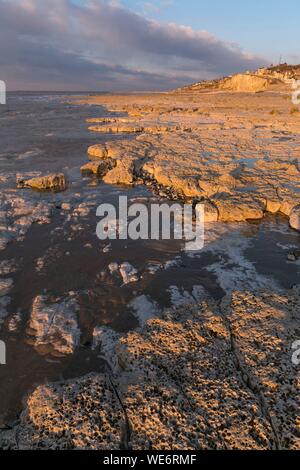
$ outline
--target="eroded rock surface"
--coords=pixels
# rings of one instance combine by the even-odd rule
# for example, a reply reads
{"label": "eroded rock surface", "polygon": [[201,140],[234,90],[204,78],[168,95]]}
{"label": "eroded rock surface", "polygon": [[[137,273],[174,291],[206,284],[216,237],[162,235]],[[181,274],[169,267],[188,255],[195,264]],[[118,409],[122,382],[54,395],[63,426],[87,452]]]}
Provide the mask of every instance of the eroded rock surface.
{"label": "eroded rock surface", "polygon": [[0,251],[5,249],[9,243],[15,240],[19,241],[23,239],[25,235],[33,223],[41,224],[46,224],[50,223],[53,203],[46,201],[34,201],[27,197],[19,196],[17,190],[8,190],[1,194],[0,199]]}
{"label": "eroded rock surface", "polygon": [[102,449],[119,450],[122,436],[123,411],[108,378],[95,374],[90,376],[65,383],[39,386],[28,399],[28,407],[22,418],[22,426],[10,432],[0,435],[0,447],[16,449],[63,450],[79,449],[84,450],[98,450]]}
{"label": "eroded rock surface", "polygon": [[[117,166],[104,176],[104,181],[110,184],[146,184],[169,199],[202,200],[215,210],[208,210],[207,217],[213,220],[236,222],[252,219],[261,219],[266,212],[276,213],[280,212],[290,217],[295,206],[300,204],[299,122],[290,112],[290,104],[281,92],[253,95],[246,93],[236,95],[227,91],[219,94],[201,93],[190,93],[127,97],[119,96],[103,97],[88,101],[104,104],[112,111],[125,112],[130,116],[128,127],[124,124],[126,118],[121,118],[120,125],[116,116],[113,128],[102,124],[91,129],[99,132],[139,130],[137,136],[90,147],[88,153],[90,159],[114,159]],[[269,80],[257,73],[256,81]],[[290,226],[295,225],[294,214]],[[251,76],[247,74],[245,80],[250,80]],[[270,80],[276,80],[272,75]]]}
{"label": "eroded rock surface", "polygon": [[31,314],[28,326],[28,334],[31,338],[31,342],[40,354],[51,354],[55,356],[63,356],[73,354],[76,348],[79,344],[80,336],[80,330],[78,326],[76,313],[78,309],[78,306],[75,298],[69,298],[55,302],[51,302],[46,296],[37,296],[33,302]]}
{"label": "eroded rock surface", "polygon": [[[0,447],[8,448],[145,449],[300,449],[299,432],[299,367],[292,363],[292,344],[299,339],[299,287],[290,291],[276,292],[249,266],[232,262],[238,258],[232,256],[223,272],[218,261],[206,269],[213,273],[219,268],[222,289],[231,293],[219,303],[206,298],[201,290],[188,297],[174,286],[169,287],[178,307],[163,312],[147,297],[137,292],[129,306],[139,321],[140,328],[123,336],[102,325],[92,329],[93,348],[107,363],[107,373],[88,376],[63,383],[41,385],[27,398],[27,405],[17,426],[8,431],[0,431]],[[90,162],[83,169],[83,174],[95,174],[109,184],[145,184],[165,198],[192,202],[205,201],[206,222],[238,222],[262,218],[266,212],[286,214],[292,228],[298,229],[300,196],[299,119],[291,109],[290,89],[277,90],[278,81],[284,83],[292,77],[270,71],[258,73],[254,82],[250,76],[242,80],[235,76],[226,89],[258,91],[267,87],[271,92],[252,94],[221,91],[223,82],[208,84],[204,94],[202,85],[174,94],[90,97],[88,101],[104,105],[113,113],[122,113],[122,117],[93,118],[91,131],[122,134],[118,140],[92,146],[88,150]],[[77,315],[77,300],[72,296],[61,300],[39,295],[34,301],[28,325],[29,340],[40,354],[67,356],[76,351],[80,337]],[[50,207],[43,203],[27,205],[27,200],[13,193],[2,196],[0,202],[0,249],[15,239],[21,239],[32,224],[49,222]],[[65,204],[60,209],[67,212],[71,231],[70,240],[83,230],[78,218],[87,218],[91,210],[89,203]],[[122,283],[135,283],[141,276],[129,263],[111,263],[109,270]],[[38,175],[22,179],[21,186],[52,190],[56,184]],[[6,279],[0,301],[0,323],[6,318],[10,291]],[[42,275],[51,256],[51,250],[36,260],[36,270]],[[230,270],[241,271],[238,286],[230,276]],[[229,249],[239,250],[239,236]],[[228,248],[225,239],[222,251],[225,261]],[[9,328],[18,324],[18,317],[13,317]],[[3,276],[11,275],[4,263]]]}
{"label": "eroded rock surface", "polygon": [[[103,352],[108,354],[111,371],[107,376],[95,375],[65,383],[38,387],[29,398],[20,423],[14,430],[0,433],[1,446],[25,448],[61,448],[65,447],[107,449],[121,448],[172,450],[185,449],[299,449],[299,368],[292,363],[291,346],[299,330],[299,287],[281,294],[264,291],[256,293],[238,291],[227,297],[220,304],[209,300],[195,304],[165,311],[160,318],[151,319],[140,329],[120,338],[101,328],[95,332],[95,347],[104,342]],[[108,338],[114,339],[111,344],[115,352],[108,345]],[[122,405],[116,400],[116,389]]]}

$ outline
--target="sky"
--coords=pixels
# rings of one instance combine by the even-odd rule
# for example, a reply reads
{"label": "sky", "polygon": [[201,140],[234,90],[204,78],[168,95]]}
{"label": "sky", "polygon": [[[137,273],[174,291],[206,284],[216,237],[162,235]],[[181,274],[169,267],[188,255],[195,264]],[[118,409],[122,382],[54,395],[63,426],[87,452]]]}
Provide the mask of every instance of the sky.
{"label": "sky", "polygon": [[166,90],[202,80],[219,77],[279,62],[280,58],[288,63],[300,63],[300,29],[298,24],[300,16],[300,0],[254,0],[242,2],[238,0],[29,0],[0,0],[0,80],[4,80],[9,90],[118,91]]}

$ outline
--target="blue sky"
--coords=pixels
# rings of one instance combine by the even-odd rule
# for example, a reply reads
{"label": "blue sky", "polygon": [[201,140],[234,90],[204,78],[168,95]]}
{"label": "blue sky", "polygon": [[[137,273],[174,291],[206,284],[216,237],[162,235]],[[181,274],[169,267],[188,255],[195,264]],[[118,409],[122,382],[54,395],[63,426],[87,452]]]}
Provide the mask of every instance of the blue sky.
{"label": "blue sky", "polygon": [[5,80],[9,89],[125,90],[165,90],[204,79],[209,79],[248,70],[278,62],[280,56],[289,63],[300,63],[300,29],[298,24],[300,16],[300,0],[255,0],[242,2],[235,0],[37,0],[0,0],[0,79]]}
{"label": "blue sky", "polygon": [[[300,63],[300,0],[250,0],[246,1],[234,0],[145,0],[116,0],[117,3],[142,15],[164,22],[172,22],[189,26],[197,30],[206,30],[223,40],[237,43],[245,49],[265,56],[272,61],[278,61],[281,54],[284,61]],[[81,4],[88,3],[84,0],[74,0],[74,3]]]}
{"label": "blue sky", "polygon": [[123,0],[121,3],[131,9],[161,21],[187,25],[199,30],[205,29],[222,40],[239,43],[246,50],[264,55],[274,61],[279,60],[281,53],[287,61],[295,60],[300,62],[300,0],[294,0],[209,0],[183,0],[157,1]]}

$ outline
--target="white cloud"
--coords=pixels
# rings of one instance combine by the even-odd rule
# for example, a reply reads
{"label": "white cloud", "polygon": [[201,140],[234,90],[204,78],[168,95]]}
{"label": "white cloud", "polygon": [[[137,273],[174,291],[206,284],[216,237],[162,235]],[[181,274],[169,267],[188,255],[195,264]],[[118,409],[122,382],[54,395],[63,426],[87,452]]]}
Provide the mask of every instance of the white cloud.
{"label": "white cloud", "polygon": [[182,85],[193,81],[256,67],[265,63],[263,59],[244,52],[236,45],[224,42],[205,31],[196,31],[189,27],[175,24],[166,24],[151,20],[122,7],[118,1],[91,0],[83,6],[76,5],[69,0],[0,0],[0,50],[2,78],[14,87],[31,87],[31,83],[49,85],[58,88],[72,86],[79,89],[165,89]]}

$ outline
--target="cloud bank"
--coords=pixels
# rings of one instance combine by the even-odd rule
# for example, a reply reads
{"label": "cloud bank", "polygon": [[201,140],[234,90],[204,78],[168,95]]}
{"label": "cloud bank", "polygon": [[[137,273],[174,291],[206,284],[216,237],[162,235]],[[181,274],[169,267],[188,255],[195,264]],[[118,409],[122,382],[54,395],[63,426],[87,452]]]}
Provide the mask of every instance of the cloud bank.
{"label": "cloud bank", "polygon": [[238,72],[247,69],[253,69],[265,64],[265,59],[243,52],[238,45],[222,41],[205,31],[196,31],[189,27],[162,23],[148,19],[120,6],[117,2],[107,2],[103,0],[94,0],[80,6],[69,0],[0,0],[0,79],[5,80],[9,89],[32,90],[125,90],[158,90],[169,89],[199,80]]}

